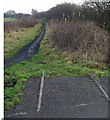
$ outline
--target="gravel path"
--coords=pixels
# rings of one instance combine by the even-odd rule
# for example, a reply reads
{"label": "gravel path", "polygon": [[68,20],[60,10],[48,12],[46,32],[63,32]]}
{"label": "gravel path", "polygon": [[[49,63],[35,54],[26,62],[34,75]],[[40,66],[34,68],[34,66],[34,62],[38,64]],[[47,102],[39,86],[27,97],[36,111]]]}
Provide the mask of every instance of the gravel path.
{"label": "gravel path", "polygon": [[[40,79],[38,78],[31,78],[25,83],[26,87],[23,91],[24,95],[20,103],[11,110],[6,113],[5,116],[9,118],[108,118],[108,101],[101,95],[103,95],[99,88],[95,85],[89,77],[55,77],[51,78],[45,79],[45,85],[44,83],[43,93],[42,104],[41,109],[39,113],[36,112],[38,96],[40,84]],[[104,82],[104,80],[106,81],[109,79],[105,78],[101,78]],[[22,115],[20,115],[21,113],[22,111]]]}

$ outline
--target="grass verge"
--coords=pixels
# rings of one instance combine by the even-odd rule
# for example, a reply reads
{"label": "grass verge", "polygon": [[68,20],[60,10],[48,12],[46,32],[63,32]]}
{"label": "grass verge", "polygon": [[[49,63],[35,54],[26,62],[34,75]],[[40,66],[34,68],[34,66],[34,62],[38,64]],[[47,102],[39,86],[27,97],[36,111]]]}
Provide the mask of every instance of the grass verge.
{"label": "grass verge", "polygon": [[12,57],[24,46],[31,42],[35,37],[36,36],[40,34],[41,30],[41,26],[42,24],[40,23],[38,24],[34,27],[26,29],[27,28],[22,28],[19,32],[15,32],[15,31],[10,33],[6,33],[5,35],[4,46],[4,56],[5,60],[6,60]]}
{"label": "grass verge", "polygon": [[41,77],[42,71],[45,71],[45,76],[46,78],[54,76],[66,76],[73,77],[84,76],[88,76],[90,71],[96,76],[107,76],[109,75],[109,71],[106,67],[105,70],[104,70],[96,68],[91,68],[88,66],[81,65],[84,63],[79,59],[78,58],[76,63],[76,60],[74,63],[70,61],[71,55],[67,52],[63,52],[61,51],[57,48],[53,48],[53,44],[51,40],[48,39],[49,28],[47,26],[46,31],[46,33],[43,40],[41,41],[40,48],[38,54],[34,55],[29,61],[24,61],[18,64],[16,64],[8,68],[6,68],[4,72],[5,74],[4,79],[5,77],[5,110],[8,110],[20,101],[20,97],[22,94],[22,90],[25,86],[22,84],[30,77]]}

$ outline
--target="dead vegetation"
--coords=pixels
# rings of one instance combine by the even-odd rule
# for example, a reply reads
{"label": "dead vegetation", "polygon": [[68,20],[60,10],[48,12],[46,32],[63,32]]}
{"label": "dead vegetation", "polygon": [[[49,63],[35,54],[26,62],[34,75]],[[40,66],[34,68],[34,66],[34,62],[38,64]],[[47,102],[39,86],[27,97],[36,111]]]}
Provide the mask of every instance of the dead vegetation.
{"label": "dead vegetation", "polygon": [[51,31],[50,36],[49,34],[50,39],[52,39],[54,46],[59,48],[63,51],[69,51],[69,54],[70,52],[72,56],[71,61],[73,61],[79,57],[83,59],[90,60],[88,61],[93,61],[98,63],[103,62],[108,62],[109,48],[109,37],[108,32],[102,29],[97,26],[92,22],[76,21],[78,22],[74,21],[68,22],[62,21],[60,22],[54,21],[50,23]]}
{"label": "dead vegetation", "polygon": [[7,33],[14,31],[18,32],[20,29],[20,28],[24,28],[33,27],[37,24],[37,20],[35,18],[31,17],[26,17],[19,20],[15,21],[13,21],[5,22],[4,25],[4,32]]}

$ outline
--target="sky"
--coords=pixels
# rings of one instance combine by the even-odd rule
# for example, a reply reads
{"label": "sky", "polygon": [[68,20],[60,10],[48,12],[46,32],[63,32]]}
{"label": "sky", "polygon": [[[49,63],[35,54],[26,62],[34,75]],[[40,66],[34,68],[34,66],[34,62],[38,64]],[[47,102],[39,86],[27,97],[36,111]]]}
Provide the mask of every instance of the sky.
{"label": "sky", "polygon": [[4,0],[4,6],[3,11],[5,12],[9,10],[16,10],[14,11],[18,13],[19,12],[31,14],[31,10],[34,9],[35,9],[39,12],[44,11],[46,11],[55,6],[58,4],[66,2],[70,2],[73,3],[73,2],[77,4],[79,4],[83,2],[85,0]]}

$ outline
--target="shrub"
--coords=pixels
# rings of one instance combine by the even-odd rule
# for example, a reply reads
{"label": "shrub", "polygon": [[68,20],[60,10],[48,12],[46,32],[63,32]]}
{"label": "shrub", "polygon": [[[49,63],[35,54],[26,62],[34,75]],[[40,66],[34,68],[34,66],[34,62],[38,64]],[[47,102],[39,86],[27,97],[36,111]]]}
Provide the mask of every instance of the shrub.
{"label": "shrub", "polygon": [[51,34],[50,32],[50,37],[53,41],[54,42],[54,46],[59,48],[63,51],[71,51],[69,52],[73,53],[74,59],[78,58],[76,57],[81,57],[85,59],[86,57],[86,59],[95,61],[100,62],[105,61],[103,62],[108,62],[108,53],[109,55],[108,49],[109,45],[108,43],[109,37],[108,32],[102,29],[97,26],[92,22],[76,21],[66,22],[64,21],[60,21],[60,23],[56,21],[52,21],[50,25],[52,30]]}

